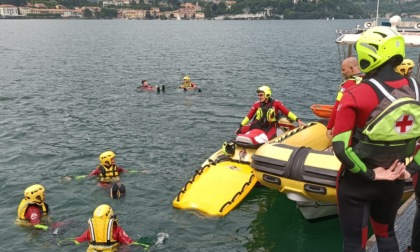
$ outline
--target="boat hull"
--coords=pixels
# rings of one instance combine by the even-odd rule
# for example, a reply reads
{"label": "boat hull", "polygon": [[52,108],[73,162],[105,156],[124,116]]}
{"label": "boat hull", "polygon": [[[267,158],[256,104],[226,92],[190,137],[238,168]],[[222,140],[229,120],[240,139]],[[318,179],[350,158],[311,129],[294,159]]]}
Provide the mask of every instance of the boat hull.
{"label": "boat hull", "polygon": [[[326,126],[320,123],[312,124],[296,133],[294,137],[263,145],[257,150],[253,156],[251,166],[259,183],[269,188],[275,189],[284,194],[291,200],[296,202],[303,215],[307,219],[311,219],[329,216],[337,213],[336,206],[336,180],[341,164],[334,154],[330,149],[331,142],[326,136]],[[403,200],[406,200],[413,192],[411,181],[406,181],[404,196]]]}

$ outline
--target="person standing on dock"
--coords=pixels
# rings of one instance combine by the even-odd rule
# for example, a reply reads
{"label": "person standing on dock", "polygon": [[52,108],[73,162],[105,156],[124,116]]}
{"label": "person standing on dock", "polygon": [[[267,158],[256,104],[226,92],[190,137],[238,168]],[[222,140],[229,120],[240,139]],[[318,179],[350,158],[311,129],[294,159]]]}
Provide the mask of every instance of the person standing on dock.
{"label": "person standing on dock", "polygon": [[342,74],[345,79],[345,81],[340,85],[340,89],[337,95],[337,97],[327,126],[327,135],[331,140],[332,136],[332,131],[334,124],[336,116],[336,112],[341,99],[345,90],[353,86],[358,84],[362,81],[364,74],[360,70],[358,66],[357,58],[353,57],[349,57],[342,61],[341,68]]}
{"label": "person standing on dock", "polygon": [[[416,143],[420,136],[420,119],[419,86],[414,79],[404,77],[393,70],[402,62],[405,56],[405,40],[394,28],[379,26],[366,30],[361,36],[356,43],[359,67],[366,75],[361,83],[350,88],[344,93],[338,108],[333,133],[333,148],[336,155],[342,164],[337,180],[337,198],[341,228],[343,233],[344,251],[349,252],[365,251],[368,232],[368,223],[370,219],[376,239],[379,252],[388,251],[400,251],[394,230],[394,225],[397,212],[400,205],[404,187],[404,179],[410,178],[410,173],[406,169],[405,158],[412,156],[415,150]],[[420,169],[420,154],[419,152],[407,166],[416,169]],[[410,106],[399,102],[402,100],[410,101]],[[397,110],[386,110],[393,106]]]}

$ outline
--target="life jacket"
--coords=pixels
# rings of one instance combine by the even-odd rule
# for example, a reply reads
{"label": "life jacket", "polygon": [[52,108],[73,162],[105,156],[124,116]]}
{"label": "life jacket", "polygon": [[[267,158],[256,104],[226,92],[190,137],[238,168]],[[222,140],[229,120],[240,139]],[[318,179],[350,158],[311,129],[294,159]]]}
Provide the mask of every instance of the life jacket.
{"label": "life jacket", "polygon": [[419,89],[415,80],[411,78],[407,78],[409,85],[399,88],[394,88],[383,84],[377,80],[372,78],[364,82],[372,87],[378,96],[379,104],[372,112],[363,129],[356,129],[355,138],[359,141],[356,145],[354,149],[361,159],[366,158],[371,165],[387,167],[396,159],[401,160],[413,154],[415,147],[416,141],[420,136],[420,98]]}
{"label": "life jacket", "polygon": [[361,83],[363,79],[363,77],[361,77],[358,75],[354,75],[350,77],[340,84],[339,89],[336,100],[339,101],[341,101],[343,94],[344,93],[346,89],[342,86],[348,81],[354,81],[355,83],[355,85],[357,85]]}
{"label": "life jacket", "polygon": [[100,171],[99,178],[100,176],[100,181],[107,182],[111,182],[117,180],[119,180],[119,172],[117,171],[117,167],[116,165],[112,165],[109,167],[108,168],[102,165],[99,166]]}
{"label": "life jacket", "polygon": [[273,123],[277,121],[277,117],[275,109],[273,107],[274,99],[270,99],[268,103],[260,102],[260,107],[257,109],[255,117],[255,120],[259,121],[262,125],[265,125]]}
{"label": "life jacket", "polygon": [[48,204],[44,203],[44,202],[40,204],[32,203],[31,203],[24,199],[22,199],[17,211],[17,218],[15,222],[18,224],[26,225],[27,224],[31,225],[30,224],[29,220],[26,219],[25,216],[27,210],[29,206],[35,206],[40,209],[43,218],[44,217],[48,216],[49,211],[49,207]]}
{"label": "life jacket", "polygon": [[182,88],[185,88],[194,87],[194,84],[190,81],[186,81],[188,82],[185,82],[179,86]]}
{"label": "life jacket", "polygon": [[88,220],[90,236],[89,247],[93,249],[101,250],[113,248],[118,246],[118,242],[113,237],[113,232],[114,222],[116,225],[117,221],[115,218],[106,219],[102,219],[93,217]]}

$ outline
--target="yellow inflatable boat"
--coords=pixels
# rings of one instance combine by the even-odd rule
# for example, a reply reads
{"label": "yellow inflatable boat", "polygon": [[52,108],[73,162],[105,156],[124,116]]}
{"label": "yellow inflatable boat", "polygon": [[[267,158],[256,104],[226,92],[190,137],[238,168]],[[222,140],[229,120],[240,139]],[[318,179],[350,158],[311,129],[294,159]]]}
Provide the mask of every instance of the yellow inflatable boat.
{"label": "yellow inflatable boat", "polygon": [[[282,137],[260,147],[253,156],[251,166],[258,181],[263,185],[269,188],[275,189],[286,194],[289,199],[297,202],[297,205],[306,219],[313,219],[333,215],[337,213],[336,204],[336,182],[337,174],[341,164],[332,151],[330,147],[331,143],[330,139],[326,137],[326,126],[321,123],[311,123],[306,126],[295,129],[293,134],[286,134]],[[404,196],[405,201],[413,192],[411,181],[406,181],[406,186]]]}

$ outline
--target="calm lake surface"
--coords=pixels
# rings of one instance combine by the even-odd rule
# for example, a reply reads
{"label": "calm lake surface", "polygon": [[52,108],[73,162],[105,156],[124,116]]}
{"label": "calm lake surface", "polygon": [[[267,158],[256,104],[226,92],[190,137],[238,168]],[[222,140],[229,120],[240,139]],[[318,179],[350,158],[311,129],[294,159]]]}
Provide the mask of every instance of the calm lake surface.
{"label": "calm lake surface", "polygon": [[[271,85],[274,98],[280,99],[285,105],[306,122],[316,120],[309,107],[315,103],[332,103],[341,80],[337,47],[335,41],[335,29],[351,29],[364,20],[248,21],[171,21],[85,20],[0,20],[0,162],[1,202],[0,251],[86,251],[87,244],[58,247],[57,242],[65,238],[79,236],[87,227],[86,222],[99,204],[110,204],[118,216],[120,224],[134,240],[140,235],[156,240],[159,233],[170,235],[162,244],[154,246],[150,251],[341,251],[342,238],[337,217],[311,224],[304,219],[294,203],[278,192],[262,187],[255,188],[237,208],[224,218],[207,217],[195,212],[174,209],[171,204],[177,194],[205,160],[232,137],[236,128],[257,98],[255,89],[263,84]],[[71,223],[56,233],[15,226],[16,211],[25,187],[41,182],[46,188],[52,221],[68,221]],[[124,199],[112,200],[105,191],[97,186],[94,179],[63,181],[63,176],[88,174],[97,166],[99,153],[111,149],[117,154],[116,163],[125,168],[140,171],[121,176],[128,191]],[[203,89],[201,93],[185,93],[175,90],[186,74]],[[135,90],[142,79],[148,79],[150,84],[166,86],[166,94],[145,93]],[[131,246],[124,251],[142,251],[139,247]]]}

